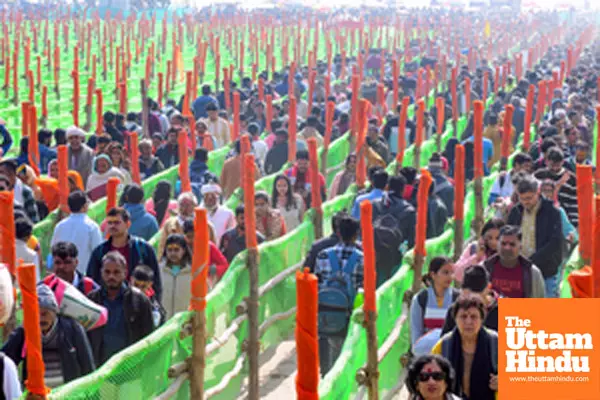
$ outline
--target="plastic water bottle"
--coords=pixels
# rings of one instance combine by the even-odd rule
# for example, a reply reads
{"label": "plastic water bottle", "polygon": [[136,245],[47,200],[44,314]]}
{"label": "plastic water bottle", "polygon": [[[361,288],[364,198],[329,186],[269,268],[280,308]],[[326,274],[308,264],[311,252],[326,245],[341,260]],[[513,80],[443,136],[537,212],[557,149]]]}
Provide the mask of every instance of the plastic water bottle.
{"label": "plastic water bottle", "polygon": [[364,301],[364,291],[361,287],[355,297],[354,304],[354,309],[360,308],[363,305]]}

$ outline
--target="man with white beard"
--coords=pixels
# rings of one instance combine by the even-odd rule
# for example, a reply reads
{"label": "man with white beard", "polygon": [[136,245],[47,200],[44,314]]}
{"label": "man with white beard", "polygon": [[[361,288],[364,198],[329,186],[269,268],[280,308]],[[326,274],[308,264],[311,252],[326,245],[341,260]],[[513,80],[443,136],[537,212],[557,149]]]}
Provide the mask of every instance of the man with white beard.
{"label": "man with white beard", "polygon": [[236,221],[233,212],[224,206],[220,204],[220,199],[222,191],[220,186],[216,183],[210,183],[202,186],[201,193],[203,197],[202,205],[207,211],[209,222],[213,225],[215,233],[215,244],[219,247],[221,238],[226,231],[235,227]]}

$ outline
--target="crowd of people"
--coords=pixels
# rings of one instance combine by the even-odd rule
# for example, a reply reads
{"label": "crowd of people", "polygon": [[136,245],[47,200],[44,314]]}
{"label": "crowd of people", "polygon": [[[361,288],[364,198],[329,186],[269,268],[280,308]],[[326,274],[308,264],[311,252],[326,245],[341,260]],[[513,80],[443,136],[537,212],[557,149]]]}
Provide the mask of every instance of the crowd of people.
{"label": "crowd of people", "polygon": [[[4,122],[0,121],[3,156],[0,160],[0,191],[13,191],[17,258],[36,266],[46,386],[55,387],[88,374],[121,350],[143,338],[189,306],[195,207],[207,209],[210,230],[209,287],[214,287],[246,246],[245,207],[228,208],[225,203],[240,186],[243,169],[240,139],[232,140],[232,122],[226,106],[237,92],[241,98],[240,133],[250,138],[255,178],[274,175],[272,189],[254,193],[257,243],[275,240],[298,228],[311,204],[313,190],[325,201],[344,194],[357,182],[356,169],[360,156],[366,159],[369,187],[359,189],[351,209],[333,215],[332,234],[313,243],[304,263],[319,279],[319,350],[321,374],[326,374],[338,358],[348,331],[350,315],[362,291],[364,254],[361,242],[360,205],[366,199],[372,203],[378,287],[394,274],[405,252],[414,246],[421,170],[400,165],[392,174],[388,167],[398,154],[398,135],[405,135],[407,146],[415,142],[416,120],[407,119],[405,132],[397,131],[403,104],[389,104],[389,112],[381,114],[375,106],[369,116],[365,147],[348,153],[341,170],[330,180],[318,173],[319,187],[313,187],[307,142],[312,137],[322,147],[326,128],[326,103],[335,103],[332,142],[352,128],[350,80],[358,59],[350,57],[346,64],[338,54],[333,61],[330,96],[325,97],[326,62],[316,60],[316,77],[311,110],[307,101],[309,66],[300,66],[290,81],[290,68],[258,74],[264,81],[264,93],[274,96],[273,116],[267,125],[266,103],[259,100],[258,83],[246,77],[238,84],[231,81],[229,93],[205,83],[186,111],[182,99],[167,99],[163,108],[149,98],[149,134],[137,143],[142,181],[180,163],[179,132],[187,132],[191,192],[182,191],[181,182],[159,181],[148,199],[144,187],[133,181],[131,132],[143,135],[141,113],[130,112],[126,115],[105,111],[103,118],[104,133],[92,136],[77,126],[38,131],[41,176],[36,176],[30,162],[28,137],[22,137],[17,150]],[[558,297],[566,259],[578,240],[578,216],[575,168],[579,165],[591,165],[599,42],[585,49],[564,84],[551,93],[551,107],[542,113],[536,139],[528,150],[518,147],[525,123],[525,110],[529,85],[552,76],[568,52],[565,44],[555,45],[519,82],[509,75],[484,114],[483,165],[487,176],[497,162],[508,165],[501,155],[502,142],[508,140],[514,154],[510,171],[501,170],[486,200],[488,219],[455,260],[440,256],[430,259],[423,289],[414,294],[410,307],[412,361],[406,383],[415,399],[494,399],[497,391],[497,298]],[[473,180],[474,119],[464,106],[467,127],[430,156],[426,166],[433,180],[427,202],[427,239],[441,235],[454,212],[455,188],[455,145],[464,144],[466,156],[464,176]],[[45,258],[32,227],[59,207],[57,148],[60,144],[68,147],[69,210],[55,226],[50,240],[51,252]],[[24,330],[18,326],[4,342],[4,397],[15,398],[20,394],[19,375],[14,365],[25,364]],[[100,317],[94,326],[82,324],[77,315],[63,315],[57,282],[74,288]],[[391,53],[382,60],[380,51],[365,52],[367,71],[360,95],[368,99],[383,63],[387,103],[392,93]],[[473,70],[459,65],[460,98],[464,100],[465,78],[471,79],[471,101],[483,97],[483,73],[488,72],[490,88],[500,78],[483,58]],[[87,215],[90,203],[106,196],[110,177],[119,179],[121,197],[100,224]],[[447,99],[445,110],[428,109],[424,116],[425,139],[438,134],[435,116],[443,111],[446,122],[452,118],[452,95],[447,83],[439,95]],[[297,104],[297,153],[289,166],[290,103],[287,93],[292,80]],[[401,77],[399,98],[417,99],[415,74],[408,69]],[[218,176],[208,168],[213,151],[226,147],[230,149]],[[505,104],[514,106],[511,132],[504,132]],[[189,113],[193,114],[195,131],[190,130]],[[500,66],[505,60],[501,57],[492,62]],[[197,148],[190,147],[194,135]]]}

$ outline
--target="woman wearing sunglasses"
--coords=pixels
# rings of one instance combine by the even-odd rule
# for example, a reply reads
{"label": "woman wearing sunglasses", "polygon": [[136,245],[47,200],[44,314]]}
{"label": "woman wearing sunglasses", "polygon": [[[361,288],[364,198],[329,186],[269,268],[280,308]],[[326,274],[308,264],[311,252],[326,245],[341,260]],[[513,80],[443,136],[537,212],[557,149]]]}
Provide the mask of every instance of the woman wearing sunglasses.
{"label": "woman wearing sunglasses", "polygon": [[410,393],[409,400],[458,400],[461,399],[450,392],[454,384],[454,372],[449,361],[439,355],[428,354],[417,357],[409,367],[405,383]]}
{"label": "woman wearing sunglasses", "polygon": [[450,311],[455,320],[456,328],[444,335],[432,349],[432,353],[441,355],[449,361],[456,373],[456,378],[450,391],[466,400],[495,400],[498,387],[498,370],[497,366],[498,354],[498,342],[497,333],[484,327],[483,323],[485,316],[485,307],[481,297],[473,294],[463,294],[457,300]]}

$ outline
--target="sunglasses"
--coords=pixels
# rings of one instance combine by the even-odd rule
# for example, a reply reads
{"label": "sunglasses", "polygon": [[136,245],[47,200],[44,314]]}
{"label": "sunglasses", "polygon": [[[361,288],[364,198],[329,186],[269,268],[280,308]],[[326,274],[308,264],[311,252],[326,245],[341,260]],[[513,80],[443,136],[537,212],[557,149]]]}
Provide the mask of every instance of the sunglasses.
{"label": "sunglasses", "polygon": [[433,378],[435,382],[436,381],[441,381],[445,379],[445,374],[442,372],[433,372],[429,373],[425,372],[423,372],[419,374],[418,378],[420,382],[426,382],[431,378]]}

